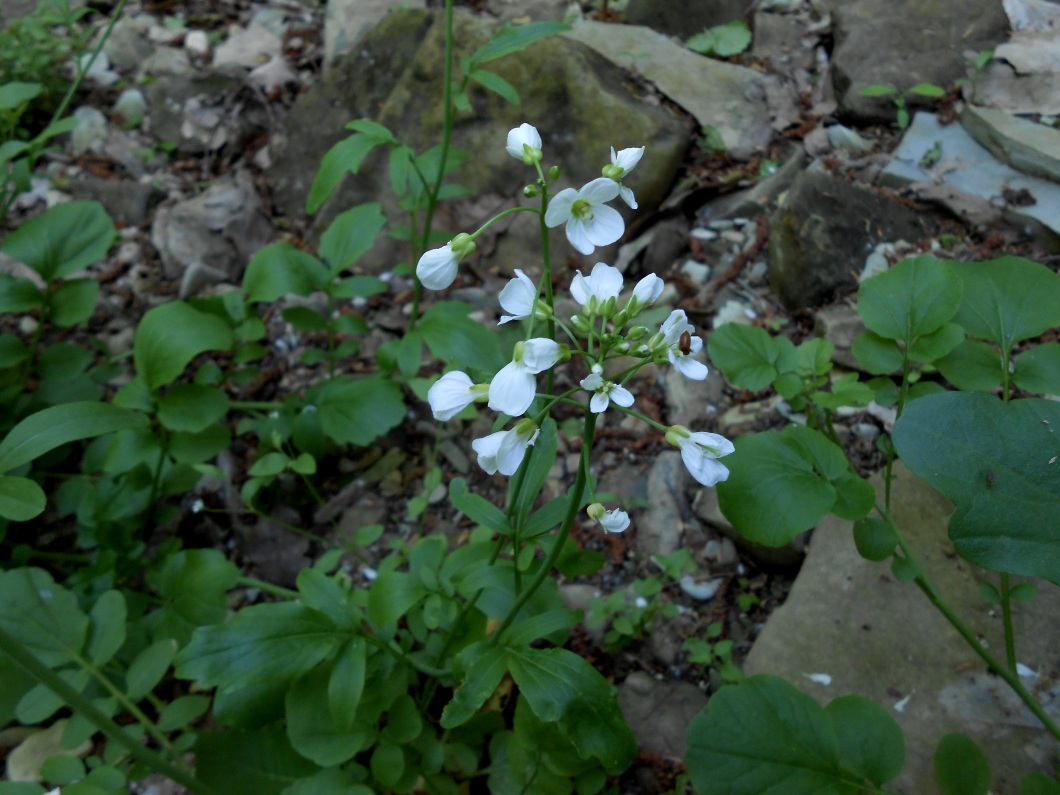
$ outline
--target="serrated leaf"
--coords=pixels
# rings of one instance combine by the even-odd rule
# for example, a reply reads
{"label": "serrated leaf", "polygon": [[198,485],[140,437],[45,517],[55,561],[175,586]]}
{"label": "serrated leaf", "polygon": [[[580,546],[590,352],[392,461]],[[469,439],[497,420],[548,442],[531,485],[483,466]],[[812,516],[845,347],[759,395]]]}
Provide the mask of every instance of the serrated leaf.
{"label": "serrated leaf", "polygon": [[231,349],[233,340],[231,328],[220,318],[215,315],[197,310],[185,302],[176,301],[153,308],[145,314],[136,330],[133,353],[137,374],[152,391],[166,385],[177,379],[194,357],[206,351]]}
{"label": "serrated leaf", "polygon": [[944,736],[937,747],[934,756],[934,766],[936,778],[942,795],[988,795],[992,780],[989,765],[983,752],[975,742],[965,735],[958,733],[951,733]]}
{"label": "serrated leaf", "polygon": [[931,395],[909,404],[895,425],[892,438],[900,456],[911,470],[955,502],[948,531],[958,553],[972,562],[993,570],[1043,578],[1060,585],[1060,539],[1054,531],[1056,518],[1060,513],[1060,403],[1039,399],[1018,400],[1006,404],[989,394],[949,392]]}
{"label": "serrated leaf", "polygon": [[94,201],[71,201],[54,206],[39,216],[24,223],[7,237],[0,250],[36,271],[48,282],[71,275],[88,267],[103,258],[114,239],[116,232],[114,225],[101,204]]}
{"label": "serrated leaf", "polygon": [[928,254],[900,261],[887,271],[862,282],[858,294],[858,311],[869,330],[887,339],[902,340],[911,345],[920,336],[934,332],[954,317],[961,302],[961,281],[950,264],[939,261]]}

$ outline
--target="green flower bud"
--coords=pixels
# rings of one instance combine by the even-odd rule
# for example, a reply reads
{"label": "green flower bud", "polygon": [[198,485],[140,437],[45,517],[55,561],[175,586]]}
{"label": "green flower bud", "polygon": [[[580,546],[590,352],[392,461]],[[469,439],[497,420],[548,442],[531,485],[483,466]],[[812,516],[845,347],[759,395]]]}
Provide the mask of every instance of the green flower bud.
{"label": "green flower bud", "polygon": [[642,339],[649,331],[648,327],[641,326],[637,326],[629,329],[626,335],[626,338],[631,341],[636,341]]}
{"label": "green flower bud", "polygon": [[604,514],[605,510],[604,506],[600,503],[596,502],[587,507],[586,511],[589,518],[595,521],[599,521]]}
{"label": "green flower bud", "polygon": [[451,240],[451,250],[453,255],[457,260],[461,260],[469,256],[475,251],[476,247],[473,237],[466,233],[459,233]]}
{"label": "green flower bud", "polygon": [[629,321],[629,316],[626,310],[621,310],[614,315],[612,319],[615,328],[620,329]]}
{"label": "green flower bud", "polygon": [[616,164],[608,164],[603,167],[601,172],[602,176],[617,182],[621,180],[625,172],[624,168]]}
{"label": "green flower bud", "polygon": [[602,307],[600,313],[606,317],[610,317],[614,314],[616,307],[616,298],[612,296],[608,298]]}
{"label": "green flower bud", "polygon": [[670,444],[677,447],[681,447],[681,440],[690,438],[691,433],[686,427],[679,425],[675,425],[670,427],[665,436],[665,440]]}
{"label": "green flower bud", "polygon": [[570,322],[575,331],[579,332],[581,334],[587,334],[589,329],[589,323],[582,314],[571,316]]}
{"label": "green flower bud", "polygon": [[548,172],[548,176],[550,181],[554,181],[559,178],[560,172],[560,168],[554,165],[549,168]]}
{"label": "green flower bud", "polygon": [[538,196],[540,191],[537,185],[529,184],[524,187],[523,192],[524,197],[529,198],[534,198]]}

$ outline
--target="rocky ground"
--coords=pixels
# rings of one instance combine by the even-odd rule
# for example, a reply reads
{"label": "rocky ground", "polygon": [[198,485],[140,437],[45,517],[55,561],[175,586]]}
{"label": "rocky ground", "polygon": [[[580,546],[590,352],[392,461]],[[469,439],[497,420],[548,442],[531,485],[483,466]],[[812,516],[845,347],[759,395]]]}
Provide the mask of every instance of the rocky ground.
{"label": "rocky ground", "polygon": [[[1055,266],[1060,245],[1060,66],[1056,54],[1060,6],[1049,1],[935,3],[886,0],[721,0],[571,4],[558,0],[479,0],[458,4],[457,37],[463,51],[481,44],[502,20],[573,19],[573,31],[494,64],[522,95],[520,108],[472,92],[472,112],[459,115],[453,142],[474,153],[461,177],[473,196],[447,205],[438,224],[456,233],[518,200],[525,177],[500,146],[508,129],[528,120],[543,133],[547,163],[558,163],[572,186],[597,175],[611,145],[649,147],[630,184],[642,206],[627,216],[627,237],[585,263],[560,239],[552,251],[562,281],[598,259],[616,264],[630,280],[653,271],[673,285],[662,300],[681,309],[707,334],[723,322],[754,323],[799,339],[819,333],[835,342],[837,365],[856,368],[849,348],[860,327],[850,301],[859,280],[914,252],[971,260],[1016,252]],[[14,222],[64,195],[101,200],[121,229],[122,242],[98,269],[105,295],[89,329],[117,355],[130,350],[136,317],[163,300],[232,289],[254,251],[278,239],[311,245],[335,214],[358,201],[381,200],[386,191],[385,163],[371,161],[313,217],[303,211],[308,188],[320,159],[353,118],[375,118],[417,149],[436,139],[441,71],[437,3],[331,0],[325,7],[289,0],[214,2],[145,2],[127,4],[74,111],[82,125],[44,164],[48,178],[16,203]],[[623,791],[659,792],[684,753],[683,727],[719,683],[717,673],[690,662],[681,642],[719,620],[742,663],[763,627],[788,639],[755,647],[748,669],[840,678],[830,689],[819,676],[806,686],[825,701],[844,692],[868,692],[882,700],[930,691],[905,672],[902,687],[865,688],[885,678],[879,669],[842,680],[844,637],[830,637],[827,672],[812,658],[790,659],[812,608],[781,611],[789,629],[770,630],[805,554],[806,540],[782,550],[750,549],[731,538],[712,491],[694,488],[672,447],[610,416],[601,428],[597,472],[601,487],[632,507],[633,529],[615,538],[586,526],[578,540],[605,553],[608,563],[593,579],[564,585],[570,603],[584,606],[658,572],[650,556],[688,548],[699,571],[663,591],[682,610],[624,649],[607,651],[593,626],[576,637],[576,647],[613,677],[645,755]],[[177,529],[190,542],[226,545],[254,575],[286,586],[318,550],[311,541],[282,529],[286,522],[327,536],[378,521],[391,534],[461,531],[440,485],[423,520],[408,520],[407,502],[421,493],[437,427],[424,404],[414,404],[409,423],[367,449],[352,451],[323,475],[325,505],[314,513],[279,509],[274,522],[246,523],[233,513],[184,514]],[[734,391],[715,371],[701,384],[652,372],[638,382],[638,406],[651,416],[732,437],[798,420],[778,397]],[[496,294],[533,243],[534,227],[511,222],[491,231],[450,292],[490,323],[496,319]],[[412,286],[393,266],[408,254],[384,241],[357,265],[386,279],[392,290],[362,307],[371,330],[351,370],[371,370],[374,352],[404,329]],[[298,361],[313,338],[295,335],[276,312],[270,320],[268,375],[246,399],[267,400],[314,378]],[[449,429],[437,446],[446,477],[465,476],[480,493],[500,498],[504,485],[474,467],[467,429]],[[722,61],[691,52],[681,39],[736,18],[749,22],[754,38],[748,51]],[[884,410],[844,416],[840,432],[863,475],[880,467],[875,440],[891,419]],[[938,85],[942,97],[907,96],[912,124],[899,131],[894,98],[865,98],[859,90],[884,83],[903,90],[921,82]],[[986,739],[1014,734],[966,710],[969,697],[953,696],[942,722],[987,724]],[[551,489],[569,482],[578,440],[562,435]],[[1049,751],[1033,736],[1018,735],[1016,756],[1044,765]],[[1055,643],[1034,662],[1043,677],[1060,675]],[[218,508],[233,507],[224,493],[190,495]],[[224,465],[237,474],[247,467],[238,446]],[[934,694],[920,724],[941,720]],[[918,761],[906,784],[916,791],[924,769]],[[860,595],[880,586],[878,575],[867,574]],[[960,668],[959,649],[936,665]],[[818,608],[828,591],[807,598]],[[356,563],[370,575],[372,557]]]}

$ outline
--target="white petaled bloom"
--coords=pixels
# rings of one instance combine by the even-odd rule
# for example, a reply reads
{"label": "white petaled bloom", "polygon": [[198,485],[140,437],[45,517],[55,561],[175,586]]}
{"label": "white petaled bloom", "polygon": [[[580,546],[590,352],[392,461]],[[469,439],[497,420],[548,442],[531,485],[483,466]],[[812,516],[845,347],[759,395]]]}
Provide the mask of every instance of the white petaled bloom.
{"label": "white petaled bloom", "polygon": [[611,164],[603,168],[602,172],[604,177],[614,180],[620,186],[619,197],[632,209],[638,208],[632,189],[620,184],[623,177],[635,168],[643,155],[646,147],[627,148],[616,153],[615,149],[611,146]]}
{"label": "white petaled bloom", "polygon": [[416,274],[423,286],[435,290],[445,289],[451,285],[457,274],[459,261],[473,253],[476,247],[473,238],[465,233],[460,233],[444,246],[424,253],[417,263]]}
{"label": "white petaled bloom", "polygon": [[478,463],[489,475],[498,472],[506,476],[511,476],[517,471],[528,447],[535,443],[539,430],[538,426],[529,419],[523,419],[510,430],[497,432],[472,442],[472,447],[478,455]]}
{"label": "white petaled bloom", "polygon": [[620,533],[625,531],[630,525],[630,520],[627,513],[619,509],[605,510],[603,505],[597,502],[587,507],[587,513],[591,519],[597,521],[604,530],[611,533]]}
{"label": "white petaled bloom", "polygon": [[581,387],[594,394],[590,402],[590,410],[594,413],[600,413],[606,410],[610,401],[614,401],[618,406],[629,407],[634,403],[634,397],[626,388],[605,379],[599,374],[594,372],[580,382]]}
{"label": "white petaled bloom", "polygon": [[624,231],[624,221],[618,211],[604,204],[619,194],[619,184],[610,179],[602,177],[589,182],[579,190],[568,188],[559,192],[550,202],[545,217],[546,225],[551,228],[565,223],[568,240],[575,249],[585,255],[591,254],[597,246],[604,246],[617,241]]}
{"label": "white petaled bloom", "polygon": [[544,338],[535,338],[516,344],[512,361],[496,374],[489,386],[489,408],[515,417],[523,415],[532,403],[536,393],[536,375],[556,364],[560,355],[560,348],[555,341]]}
{"label": "white petaled bloom", "polygon": [[518,127],[509,131],[507,138],[506,151],[513,157],[523,162],[527,165],[533,165],[542,159],[542,139],[536,128],[525,122]]}
{"label": "white petaled bloom", "polygon": [[649,274],[638,281],[633,290],[632,297],[636,299],[638,308],[647,307],[654,303],[661,295],[665,286],[663,280],[654,274]]}
{"label": "white petaled bloom", "polygon": [[473,402],[484,398],[488,390],[488,385],[477,385],[472,382],[468,375],[460,371],[446,372],[428,391],[428,400],[434,417],[441,421],[446,421],[452,418]]}
{"label": "white petaled bloom", "polygon": [[692,335],[696,329],[688,321],[684,310],[674,310],[661,326],[661,332],[669,360],[679,372],[691,380],[705,380],[709,369],[702,363],[691,358],[702,349],[703,343],[701,338]]}
{"label": "white petaled bloom", "polygon": [[[579,270],[573,278],[570,289],[573,297],[583,307],[588,306],[594,309],[601,307],[610,299],[616,299],[623,287],[623,277],[618,269],[604,263],[596,263],[588,277],[583,276]],[[591,305],[594,298],[597,305]]]}
{"label": "white petaled bloom", "polygon": [[498,324],[528,317],[533,314],[538,293],[537,285],[519,269],[514,269],[515,277],[501,291],[499,295],[499,301],[502,308],[511,314],[502,316]]}
{"label": "white petaled bloom", "polygon": [[675,425],[670,428],[666,435],[667,442],[679,447],[683,461],[692,476],[701,484],[710,487],[728,479],[729,474],[728,468],[716,460],[735,451],[731,441],[718,434],[706,432],[691,432],[683,426]]}

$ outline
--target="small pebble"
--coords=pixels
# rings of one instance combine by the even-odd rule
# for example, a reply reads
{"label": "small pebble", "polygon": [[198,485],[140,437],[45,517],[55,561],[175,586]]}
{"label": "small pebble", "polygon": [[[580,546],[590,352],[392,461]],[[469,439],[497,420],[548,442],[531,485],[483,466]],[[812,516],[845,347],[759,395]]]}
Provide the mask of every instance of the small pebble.
{"label": "small pebble", "polygon": [[718,579],[709,580],[707,579],[694,577],[690,575],[685,575],[680,578],[679,585],[682,591],[691,597],[700,601],[708,601],[714,597],[721,586],[722,580]]}
{"label": "small pebble", "polygon": [[689,232],[693,238],[700,241],[711,241],[717,239],[718,233],[714,230],[702,227],[696,227]]}
{"label": "small pebble", "polygon": [[812,674],[804,674],[804,676],[814,682],[826,686],[831,686],[832,678],[829,674],[823,673],[814,673]]}
{"label": "small pebble", "polygon": [[203,56],[210,52],[210,43],[206,33],[200,30],[192,30],[186,35],[184,41],[184,48],[191,53],[199,56]]}

